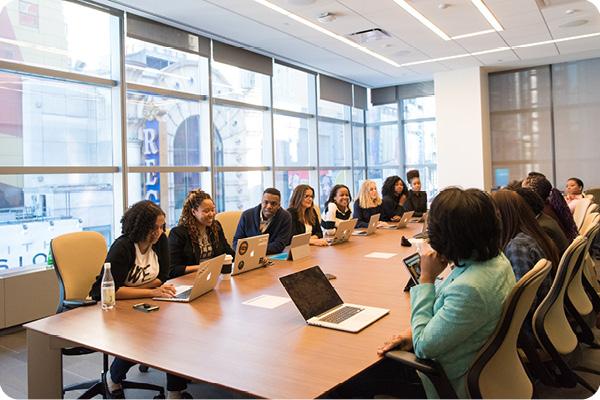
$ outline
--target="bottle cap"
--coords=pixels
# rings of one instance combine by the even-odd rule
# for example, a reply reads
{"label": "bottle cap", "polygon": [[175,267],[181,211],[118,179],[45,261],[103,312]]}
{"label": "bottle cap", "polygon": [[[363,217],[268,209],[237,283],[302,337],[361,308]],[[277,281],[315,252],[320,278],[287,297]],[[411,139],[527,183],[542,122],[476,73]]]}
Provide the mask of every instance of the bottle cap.
{"label": "bottle cap", "polygon": [[111,264],[110,262],[106,262],[105,264],[104,262],[104,267],[105,269],[109,269],[111,268]]}

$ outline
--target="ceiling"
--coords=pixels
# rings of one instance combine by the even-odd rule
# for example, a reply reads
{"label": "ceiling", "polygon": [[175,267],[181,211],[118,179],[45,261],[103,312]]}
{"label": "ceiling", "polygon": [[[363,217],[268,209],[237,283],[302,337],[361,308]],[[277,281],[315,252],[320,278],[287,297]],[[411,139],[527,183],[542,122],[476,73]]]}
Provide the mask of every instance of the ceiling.
{"label": "ceiling", "polygon": [[[135,12],[219,39],[308,68],[370,87],[378,87],[433,79],[433,73],[478,66],[488,67],[493,70],[514,68],[595,57],[600,57],[600,36],[596,36],[523,47],[516,46],[600,33],[600,12],[592,3],[585,0],[483,0],[505,30],[496,32],[470,0],[406,0],[410,5],[451,37],[483,31],[492,31],[476,36],[444,40],[391,0],[268,0],[273,4],[341,36],[378,27],[388,33],[389,37],[364,44],[368,49],[402,65],[393,66],[252,0],[100,0],[105,4]],[[325,23],[318,22],[317,17],[324,12],[335,14],[335,20]],[[431,61],[449,57],[454,58]]]}

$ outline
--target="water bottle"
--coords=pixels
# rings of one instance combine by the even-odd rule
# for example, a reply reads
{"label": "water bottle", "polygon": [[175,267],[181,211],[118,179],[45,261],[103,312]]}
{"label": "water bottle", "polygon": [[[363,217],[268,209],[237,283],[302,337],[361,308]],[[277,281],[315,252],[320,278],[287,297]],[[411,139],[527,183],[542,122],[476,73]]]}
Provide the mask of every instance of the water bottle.
{"label": "water bottle", "polygon": [[115,302],[115,285],[113,277],[111,273],[111,263],[104,263],[104,272],[101,284],[101,305],[103,310],[109,310],[114,308]]}

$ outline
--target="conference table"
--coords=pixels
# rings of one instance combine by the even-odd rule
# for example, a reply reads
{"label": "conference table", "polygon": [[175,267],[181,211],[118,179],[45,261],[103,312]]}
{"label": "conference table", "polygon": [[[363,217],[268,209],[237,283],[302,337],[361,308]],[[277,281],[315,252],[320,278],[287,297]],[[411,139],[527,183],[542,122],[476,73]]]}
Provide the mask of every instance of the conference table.
{"label": "conference table", "polygon": [[[314,398],[326,396],[328,392],[380,361],[376,350],[387,338],[410,326],[409,293],[402,291],[410,277],[401,260],[416,251],[416,246],[400,247],[402,235],[409,238],[421,230],[421,223],[410,223],[407,228],[396,230],[379,229],[371,236],[352,236],[349,242],[327,247],[311,247],[310,257],[295,261],[274,261],[273,265],[235,276],[228,280],[220,279],[214,290],[189,303],[146,301],[161,306],[157,312],[143,313],[131,308],[141,300],[119,300],[113,310],[102,311],[100,305],[80,308],[52,316],[27,324],[28,368],[28,397],[33,398],[62,398],[62,365],[61,348],[77,345],[134,361],[195,380],[211,383],[256,397],[271,398]],[[345,302],[386,308],[391,312],[357,334],[307,325],[292,301],[271,309],[242,304],[263,295],[289,297],[277,278],[318,264],[324,272],[335,275],[336,279],[330,281]],[[192,274],[177,278],[174,283],[191,283]]]}

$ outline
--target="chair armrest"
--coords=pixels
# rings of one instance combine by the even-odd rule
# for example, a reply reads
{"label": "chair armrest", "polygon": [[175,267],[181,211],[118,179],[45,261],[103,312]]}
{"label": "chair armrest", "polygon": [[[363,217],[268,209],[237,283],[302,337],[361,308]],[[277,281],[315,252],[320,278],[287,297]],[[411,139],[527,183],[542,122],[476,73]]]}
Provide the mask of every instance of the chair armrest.
{"label": "chair armrest", "polygon": [[400,350],[395,350],[389,351],[385,354],[386,357],[419,371],[427,375],[439,375],[440,368],[437,362],[431,360],[425,359],[420,359],[412,352]]}
{"label": "chair armrest", "polygon": [[457,394],[442,367],[436,361],[428,359],[420,359],[412,352],[397,350],[386,352],[386,357],[391,359],[416,370],[427,376],[435,388],[439,397],[443,399],[454,399],[458,398]]}
{"label": "chair armrest", "polygon": [[97,300],[87,299],[77,299],[75,300],[65,300],[62,302],[62,306],[67,309],[72,309],[84,306],[89,306],[97,304]]}

